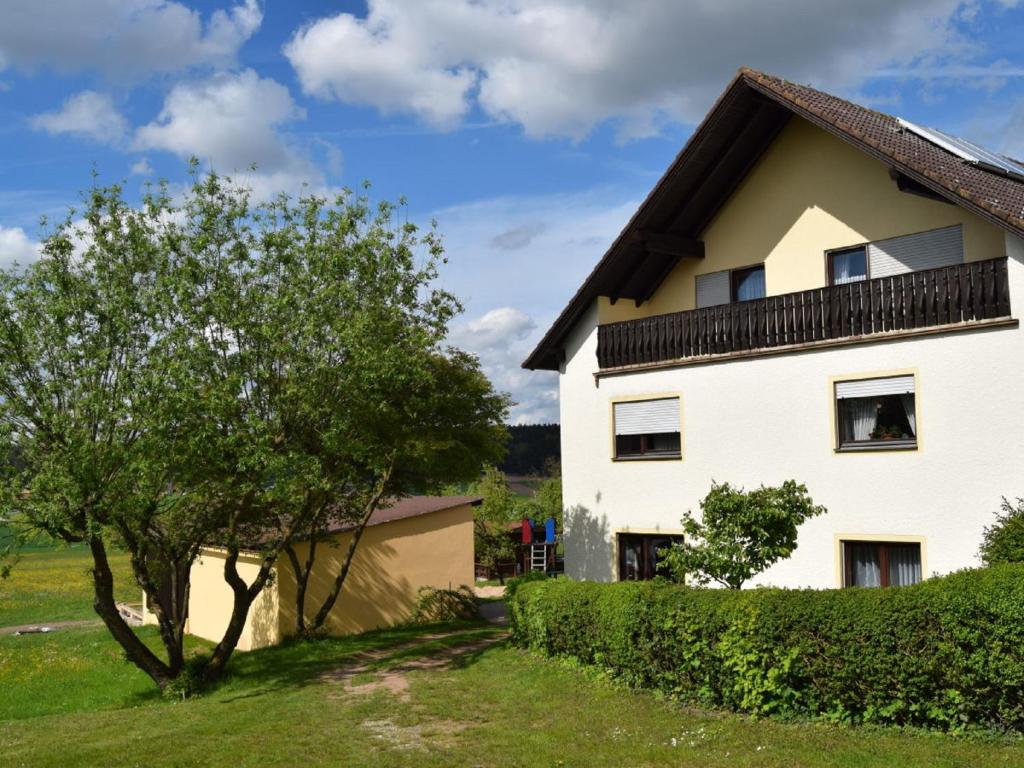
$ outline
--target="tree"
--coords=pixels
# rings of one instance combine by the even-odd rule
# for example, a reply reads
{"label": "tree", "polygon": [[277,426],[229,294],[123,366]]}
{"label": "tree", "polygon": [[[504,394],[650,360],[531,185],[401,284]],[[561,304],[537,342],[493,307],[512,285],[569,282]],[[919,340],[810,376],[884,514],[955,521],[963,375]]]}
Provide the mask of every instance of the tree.
{"label": "tree", "polygon": [[[312,195],[253,205],[247,190],[220,176],[193,172],[193,184],[177,204],[163,186],[147,193],[140,208],[128,206],[119,186],[90,190],[81,221],[70,215],[46,240],[38,263],[0,274],[0,432],[19,461],[4,467],[4,512],[64,541],[87,543],[93,556],[94,606],[129,658],[164,689],[184,668],[182,640],[187,615],[190,566],[203,545],[216,544],[225,549],[224,579],[234,595],[228,625],[204,669],[208,682],[220,677],[238,642],[251,604],[271,579],[274,566],[290,541],[331,514],[356,519],[390,495],[400,495],[437,475],[428,458],[441,454],[440,471],[467,477],[501,444],[506,399],[492,392],[475,359],[443,345],[448,323],[461,307],[453,296],[432,286],[442,254],[439,236],[398,220],[400,209],[345,193],[330,201]],[[134,634],[117,612],[107,553],[114,546],[128,550],[134,575],[158,621],[167,658],[161,659]],[[260,554],[256,576],[246,582],[236,568],[243,550]]]}
{"label": "tree", "polygon": [[518,514],[517,499],[508,486],[505,474],[491,465],[485,469],[483,476],[476,487],[476,492],[483,497],[483,502],[477,508],[474,521],[474,539],[476,560],[497,573],[500,584],[505,584],[499,565],[514,560],[517,552],[515,542],[510,533],[508,524],[516,521]]}
{"label": "tree", "polygon": [[[251,210],[245,192],[210,175],[187,206],[189,231],[200,235],[183,250],[179,270],[191,276],[176,293],[175,313],[188,319],[177,345],[186,374],[176,390],[206,406],[188,429],[200,437],[206,460],[189,487],[203,487],[224,526],[225,578],[235,596],[227,631],[206,666],[208,679],[219,677],[241,634],[250,604],[269,581],[274,565],[296,535],[318,540],[332,523],[355,527],[347,553],[308,629],[321,627],[339,596],[363,530],[374,511],[387,500],[431,485],[443,476],[466,477],[478,472],[482,462],[501,448],[507,399],[494,393],[475,358],[443,345],[449,322],[462,308],[454,296],[433,286],[444,251],[433,228],[422,235],[398,206],[344,194],[330,202],[314,195],[293,200],[285,196]],[[307,585],[317,551],[312,547],[305,563],[288,556],[300,584],[297,629],[305,631]],[[255,550],[261,555],[256,576],[248,584],[236,571],[241,551]]]}
{"label": "tree", "polygon": [[994,524],[985,528],[979,554],[986,566],[1002,563],[1024,563],[1024,499],[1018,497],[1015,504],[1004,497],[1001,504],[1001,511],[996,514],[996,520]]}
{"label": "tree", "polygon": [[814,505],[805,486],[790,480],[777,487],[761,487],[750,492],[734,488],[727,483],[713,483],[710,491],[701,502],[702,515],[699,521],[688,511],[682,521],[686,539],[680,544],[673,545],[664,556],[663,567],[676,581],[691,576],[698,584],[705,585],[713,581],[731,589],[740,589],[745,582],[779,560],[789,557],[797,547],[797,528],[805,521],[826,511],[824,507]]}
{"label": "tree", "polygon": [[544,475],[540,481],[530,504],[532,515],[539,520],[545,520],[550,517],[556,520],[556,529],[561,533],[563,526],[561,464],[556,459],[550,459],[546,462]]}
{"label": "tree", "polygon": [[[127,207],[117,186],[88,193],[80,223],[70,216],[45,239],[40,260],[26,268],[0,272],[0,431],[14,460],[4,464],[3,516],[65,542],[85,542],[93,557],[94,607],[128,657],[163,688],[183,668],[182,637],[185,618],[159,581],[169,569],[177,574],[190,563],[195,551],[180,535],[199,521],[185,519],[177,503],[171,462],[152,419],[163,412],[168,380],[162,373],[168,324],[174,320],[159,311],[161,280],[168,272],[167,223],[162,216],[170,207],[165,188],[146,195],[140,209]],[[128,547],[134,574],[155,613],[168,658],[162,660],[140,640],[122,618],[115,603],[108,549],[119,544]],[[183,584],[172,584],[171,594],[177,599]]]}
{"label": "tree", "polygon": [[[443,356],[430,349],[407,348],[395,361],[405,371],[407,386],[385,389],[374,397],[366,393],[361,398],[364,407],[374,407],[377,423],[372,435],[365,435],[366,445],[348,441],[346,451],[358,448],[360,473],[350,483],[341,503],[333,504],[327,517],[318,517],[307,532],[310,544],[305,562],[300,564],[293,549],[288,551],[289,560],[298,580],[295,630],[300,634],[314,634],[322,628],[341,593],[362,535],[374,511],[387,500],[440,487],[443,483],[463,482],[479,475],[482,463],[499,459],[504,447],[504,418],[507,412],[507,398],[494,393],[489,382],[480,371],[475,358],[452,350]],[[348,546],[335,572],[323,576],[332,580],[330,590],[308,623],[306,619],[306,592],[309,578],[316,561],[316,547],[328,533],[326,522],[344,521],[351,529]],[[366,463],[366,456],[382,457],[377,465]],[[384,412],[392,415],[382,424]],[[389,354],[398,351],[391,344]]]}

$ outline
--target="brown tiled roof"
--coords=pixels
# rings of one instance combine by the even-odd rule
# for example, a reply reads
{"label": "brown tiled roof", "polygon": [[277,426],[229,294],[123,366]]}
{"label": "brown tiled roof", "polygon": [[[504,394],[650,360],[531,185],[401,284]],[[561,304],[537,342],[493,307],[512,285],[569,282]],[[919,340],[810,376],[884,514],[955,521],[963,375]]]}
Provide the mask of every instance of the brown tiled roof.
{"label": "brown tiled roof", "polygon": [[883,159],[917,172],[965,202],[978,206],[1016,233],[1024,233],[1024,182],[973,165],[912,132],[902,128],[895,117],[862,106],[814,89],[749,69],[740,72],[753,86],[782,99],[804,117],[814,122],[823,121],[828,126],[875,150]]}
{"label": "brown tiled roof", "polygon": [[902,128],[896,118],[823,92],[742,67],[614,242],[522,366],[558,370],[567,335],[598,295],[646,300],[669,272],[674,262],[659,262],[655,255],[638,250],[636,236],[642,232],[661,232],[695,238],[792,115],[804,118],[884,163],[926,189],[1018,235],[1024,236],[1024,183],[972,165],[914,133]]}

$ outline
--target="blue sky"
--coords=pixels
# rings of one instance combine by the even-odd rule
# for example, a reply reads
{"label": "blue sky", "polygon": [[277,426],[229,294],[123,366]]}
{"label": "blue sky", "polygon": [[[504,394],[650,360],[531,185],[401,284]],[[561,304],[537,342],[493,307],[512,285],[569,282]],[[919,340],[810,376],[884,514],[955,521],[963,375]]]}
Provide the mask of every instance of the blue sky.
{"label": "blue sky", "polygon": [[255,0],[5,0],[0,6],[0,263],[34,258],[40,215],[60,215],[90,183],[94,168],[105,181],[126,180],[132,193],[156,177],[181,182],[186,158],[193,155],[223,172],[241,171],[257,194],[299,190],[304,182],[323,192],[370,179],[376,196],[407,196],[414,219],[438,218],[450,256],[442,282],[465,299],[466,311],[451,334],[455,342],[479,354],[493,381],[517,400],[514,421],[557,420],[557,383],[553,374],[520,371],[519,363],[609,244],[739,66],[751,66],[839,94],[926,125],[934,125],[1019,158],[1024,156],[1024,11],[1015,0],[972,2],[921,0],[777,0],[635,0],[378,0],[367,2]]}

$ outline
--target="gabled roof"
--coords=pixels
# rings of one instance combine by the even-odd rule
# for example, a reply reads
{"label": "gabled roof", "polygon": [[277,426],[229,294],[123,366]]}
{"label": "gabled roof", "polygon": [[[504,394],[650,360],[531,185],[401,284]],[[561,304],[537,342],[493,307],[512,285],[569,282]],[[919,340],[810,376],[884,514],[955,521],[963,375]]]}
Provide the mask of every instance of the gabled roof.
{"label": "gabled roof", "polygon": [[923,192],[961,206],[1011,232],[1024,236],[1024,182],[971,164],[900,125],[898,119],[811,88],[743,67],[713,106],[695,132],[523,365],[524,368],[558,370],[566,337],[575,323],[598,296],[635,300],[638,305],[650,298],[681,258],[703,258],[702,231],[793,115],[800,116],[889,166],[902,189]]}

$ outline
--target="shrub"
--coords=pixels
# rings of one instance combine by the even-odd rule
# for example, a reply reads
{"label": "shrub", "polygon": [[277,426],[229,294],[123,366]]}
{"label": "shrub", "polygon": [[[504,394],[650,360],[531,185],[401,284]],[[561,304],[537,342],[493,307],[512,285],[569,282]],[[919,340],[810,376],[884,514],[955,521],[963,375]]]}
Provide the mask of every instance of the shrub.
{"label": "shrub", "polygon": [[988,565],[1003,563],[1024,563],[1024,499],[1018,497],[1015,504],[1004,498],[1001,505],[1001,511],[996,514],[996,522],[991,526],[985,528],[980,553],[982,560]]}
{"label": "shrub", "polygon": [[504,595],[506,599],[510,599],[514,595],[518,588],[524,584],[539,581],[544,581],[550,578],[544,571],[533,571],[531,570],[510,579],[506,582]]}
{"label": "shrub", "polygon": [[439,589],[427,586],[421,587],[417,593],[417,605],[411,620],[414,623],[422,623],[443,622],[474,618],[478,614],[475,595],[472,589],[465,584],[455,589]]}
{"label": "shrub", "polygon": [[909,587],[883,589],[811,590],[760,589],[744,591],[702,589],[673,584],[635,583],[598,584],[561,579],[521,586],[510,598],[510,614],[514,640],[525,647],[599,666],[630,685],[657,690],[684,700],[757,715],[820,717],[831,721],[909,725],[954,730],[977,726],[1024,732],[1024,566],[1007,565],[958,573]]}
{"label": "shrub", "polygon": [[745,582],[779,560],[788,558],[797,547],[797,527],[809,519],[826,512],[824,507],[814,504],[804,485],[789,480],[777,487],[762,486],[752,491],[732,487],[729,483],[712,483],[711,489],[701,502],[701,519],[697,519],[688,511],[682,521],[685,537],[681,543],[673,545],[664,556],[664,571],[676,581],[682,582],[686,577],[703,586],[711,582],[739,590]]}

